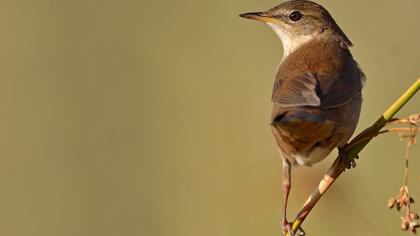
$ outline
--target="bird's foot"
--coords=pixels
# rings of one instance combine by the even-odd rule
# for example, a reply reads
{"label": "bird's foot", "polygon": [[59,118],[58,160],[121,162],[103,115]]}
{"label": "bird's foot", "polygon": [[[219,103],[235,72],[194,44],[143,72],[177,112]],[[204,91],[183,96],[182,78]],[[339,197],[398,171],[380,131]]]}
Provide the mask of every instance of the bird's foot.
{"label": "bird's foot", "polygon": [[299,227],[296,233],[294,233],[293,228],[293,223],[289,222],[286,220],[284,220],[282,225],[283,235],[294,236],[304,236],[306,234],[304,230],[299,226]]}
{"label": "bird's foot", "polygon": [[341,160],[344,164],[346,169],[356,168],[356,159],[360,158],[359,157],[357,154],[355,157],[349,157],[346,149],[347,144],[341,147],[338,147],[339,155],[341,159]]}

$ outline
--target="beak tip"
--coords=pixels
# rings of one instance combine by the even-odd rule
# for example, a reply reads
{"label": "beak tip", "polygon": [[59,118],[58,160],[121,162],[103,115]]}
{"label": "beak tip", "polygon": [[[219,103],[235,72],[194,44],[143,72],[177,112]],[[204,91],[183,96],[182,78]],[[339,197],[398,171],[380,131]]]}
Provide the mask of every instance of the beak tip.
{"label": "beak tip", "polygon": [[260,15],[259,13],[255,12],[250,12],[248,13],[244,13],[239,15],[239,17],[250,19],[254,19]]}
{"label": "beak tip", "polygon": [[245,18],[249,18],[250,16],[250,14],[248,13],[241,13],[243,14],[239,14],[239,17]]}
{"label": "beak tip", "polygon": [[239,17],[245,18],[248,19],[255,20],[263,22],[273,22],[275,21],[272,17],[268,15],[264,12],[247,12],[249,13],[244,13],[239,15]]}

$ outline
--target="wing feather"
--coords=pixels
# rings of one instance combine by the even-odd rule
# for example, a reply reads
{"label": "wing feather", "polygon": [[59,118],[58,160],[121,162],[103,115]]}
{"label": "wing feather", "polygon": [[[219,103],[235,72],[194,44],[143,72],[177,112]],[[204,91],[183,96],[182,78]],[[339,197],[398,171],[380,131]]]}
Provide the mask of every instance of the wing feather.
{"label": "wing feather", "polygon": [[361,93],[362,83],[360,78],[354,78],[347,76],[340,77],[327,74],[320,74],[306,73],[295,76],[286,78],[287,79],[281,77],[276,79],[273,87],[272,102],[284,107],[299,107],[304,106],[330,108],[340,106],[351,100]]}

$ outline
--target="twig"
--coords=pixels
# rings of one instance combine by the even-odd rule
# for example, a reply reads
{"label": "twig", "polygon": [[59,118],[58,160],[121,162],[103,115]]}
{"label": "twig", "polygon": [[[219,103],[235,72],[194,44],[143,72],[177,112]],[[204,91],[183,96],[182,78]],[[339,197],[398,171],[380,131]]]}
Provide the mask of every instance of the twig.
{"label": "twig", "polygon": [[[393,117],[416,93],[420,88],[420,77],[395,103],[391,105],[377,121],[370,127],[366,129],[349,142],[346,148],[341,152],[332,165],[327,171],[323,178],[316,189],[312,193],[304,204],[294,220],[292,229],[296,233],[310,212],[324,194],[345,169],[345,163],[344,158],[351,160],[353,160],[360,152],[380,131],[386,124],[387,122],[391,121]],[[291,236],[287,232],[285,236]],[[342,157],[344,153],[345,157]]]}
{"label": "twig", "polygon": [[404,231],[409,231],[415,234],[420,225],[417,221],[419,219],[419,215],[415,212],[411,210],[411,204],[414,203],[414,199],[409,195],[408,184],[409,160],[409,151],[410,147],[414,144],[416,135],[418,130],[416,124],[420,122],[420,116],[419,115],[415,116],[411,116],[411,120],[409,116],[409,120],[400,119],[402,123],[409,123],[411,128],[408,128],[408,131],[400,132],[399,133],[401,137],[407,139],[407,143],[406,147],[404,179],[403,184],[399,191],[398,195],[389,199],[387,204],[390,209],[395,207],[399,212],[402,208],[407,210],[404,217],[401,217],[401,229]]}
{"label": "twig", "polygon": [[390,133],[388,132],[395,133],[408,133],[410,132],[417,133],[415,132],[420,133],[420,128],[388,128],[390,129],[383,130],[379,132],[378,131],[378,136],[379,134]]}

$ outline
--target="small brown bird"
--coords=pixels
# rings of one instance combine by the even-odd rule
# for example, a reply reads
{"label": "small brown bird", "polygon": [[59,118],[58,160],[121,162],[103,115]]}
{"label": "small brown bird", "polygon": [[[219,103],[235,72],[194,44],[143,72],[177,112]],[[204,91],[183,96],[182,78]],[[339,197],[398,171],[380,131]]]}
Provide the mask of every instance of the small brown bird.
{"label": "small brown bird", "polygon": [[360,113],[362,100],[361,91],[365,77],[348,48],[353,45],[325,8],[314,2],[303,0],[292,0],[281,4],[264,12],[256,12],[241,14],[242,17],[264,22],[273,29],[282,41],[284,53],[275,78],[272,95],[272,101],[273,105],[271,123],[273,136],[283,160],[283,186],[284,196],[283,221],[282,225],[284,233],[288,232],[292,235],[291,225],[286,218],[288,196],[291,186],[291,166],[309,166],[324,159],[335,147],[342,148],[352,135],[357,125]]}

